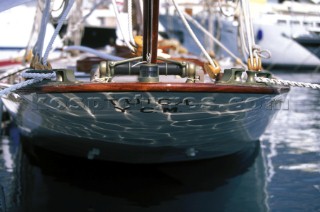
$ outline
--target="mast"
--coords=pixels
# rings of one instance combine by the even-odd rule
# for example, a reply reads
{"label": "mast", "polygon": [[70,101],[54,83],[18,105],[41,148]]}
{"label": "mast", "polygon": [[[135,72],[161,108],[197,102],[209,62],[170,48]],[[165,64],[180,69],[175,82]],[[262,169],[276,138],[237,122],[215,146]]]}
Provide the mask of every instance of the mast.
{"label": "mast", "polygon": [[152,49],[151,56],[151,63],[155,63],[157,62],[157,58],[158,40],[158,32],[159,14],[159,0],[153,0],[152,3],[153,1],[152,20],[152,42],[151,51]]}
{"label": "mast", "polygon": [[159,0],[144,0],[143,5],[144,3],[143,12],[143,61],[147,61],[150,63],[156,64],[157,59],[158,35],[159,10]]}
{"label": "mast", "polygon": [[148,63],[152,61],[150,61],[151,53],[151,41],[152,33],[151,35],[152,24],[151,26],[152,12],[151,14],[153,0],[144,0],[143,3],[143,52],[142,57],[143,55],[143,61],[148,61]]}
{"label": "mast", "polygon": [[159,69],[157,63],[157,58],[158,36],[158,32],[159,10],[159,0],[143,0],[143,47],[142,60],[147,62],[147,64],[142,64],[140,67],[139,82],[159,82]]}

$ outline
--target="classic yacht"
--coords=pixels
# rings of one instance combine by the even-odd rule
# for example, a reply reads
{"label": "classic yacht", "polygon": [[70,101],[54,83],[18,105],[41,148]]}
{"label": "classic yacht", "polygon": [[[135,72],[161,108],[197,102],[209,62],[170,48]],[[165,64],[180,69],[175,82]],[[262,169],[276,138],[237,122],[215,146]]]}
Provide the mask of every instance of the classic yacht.
{"label": "classic yacht", "polygon": [[[82,157],[89,159],[115,161],[129,163],[161,163],[196,160],[218,157],[235,153],[242,150],[259,139],[278,111],[278,103],[284,100],[290,89],[286,86],[274,85],[257,81],[256,77],[271,79],[275,77],[271,73],[262,70],[260,59],[251,48],[247,67],[221,70],[219,63],[207,55],[205,59],[201,58],[196,62],[182,58],[177,60],[158,57],[158,27],[159,0],[143,0],[143,31],[142,42],[138,39],[134,46],[136,57],[119,60],[104,60],[88,69],[91,74],[85,79],[77,77],[76,63],[83,53],[75,57],[71,55],[49,62],[46,57],[49,47],[43,55],[36,52],[30,65],[21,76],[25,80],[19,86],[7,93],[2,92],[2,101],[19,129],[23,145],[31,151],[36,148],[41,148],[67,155]],[[74,2],[69,0],[61,17],[65,17]],[[178,5],[173,2],[183,21],[185,18]],[[46,0],[44,10],[50,11],[50,0]],[[36,44],[36,48],[41,42],[42,34]],[[63,24],[63,19],[56,29]],[[42,23],[47,19],[43,18]]]}

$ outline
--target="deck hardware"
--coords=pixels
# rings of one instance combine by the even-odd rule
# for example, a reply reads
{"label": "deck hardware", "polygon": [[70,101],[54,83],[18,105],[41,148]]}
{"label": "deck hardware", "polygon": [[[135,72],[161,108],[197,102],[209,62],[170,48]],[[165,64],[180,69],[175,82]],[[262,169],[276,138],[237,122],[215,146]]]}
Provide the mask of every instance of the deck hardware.
{"label": "deck hardware", "polygon": [[[105,62],[107,61],[102,61],[99,66],[99,70],[94,70],[91,74],[91,81],[98,78],[102,79],[104,78],[109,79],[105,82],[110,82],[113,77],[119,75],[136,75],[142,77],[147,73],[142,74],[140,73],[141,67],[145,66],[143,69],[144,72],[146,67],[151,68],[151,67],[145,65],[149,64],[141,62],[142,60],[142,56],[138,57],[132,58],[126,60],[120,61],[113,61]],[[195,82],[196,76],[196,70],[197,66],[193,63],[181,62],[163,58],[158,56],[157,60],[161,62],[155,64],[158,68],[158,75],[178,75],[182,77],[182,78],[186,77],[187,78],[186,82],[189,83]],[[152,82],[155,82],[153,78]]]}
{"label": "deck hardware", "polygon": [[57,81],[66,82],[74,82],[76,81],[75,77],[74,72],[73,70],[65,69],[53,69],[54,72],[56,72],[56,77]]}
{"label": "deck hardware", "polygon": [[[272,74],[270,72],[264,71],[256,72],[258,71],[243,71],[245,70],[243,69],[233,68],[231,69],[225,69],[224,72],[223,77],[222,75],[221,79],[217,80],[218,83],[222,83],[241,84],[245,84],[243,83],[252,84],[258,84],[255,79],[255,77],[264,77],[270,79],[272,78]],[[247,79],[243,79],[242,75],[243,73],[244,72],[247,74]]]}
{"label": "deck hardware", "polygon": [[138,77],[139,82],[148,82],[150,83],[155,82],[159,82],[159,68],[157,64],[149,63],[148,64],[144,64],[140,65],[140,69],[139,78]]}

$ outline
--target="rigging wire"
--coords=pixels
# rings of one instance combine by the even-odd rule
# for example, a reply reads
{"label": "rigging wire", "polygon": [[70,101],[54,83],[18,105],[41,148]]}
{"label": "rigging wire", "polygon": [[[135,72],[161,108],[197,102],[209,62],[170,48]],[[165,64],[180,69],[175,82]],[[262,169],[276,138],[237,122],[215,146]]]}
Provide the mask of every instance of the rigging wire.
{"label": "rigging wire", "polygon": [[46,65],[47,65],[48,54],[52,48],[53,43],[55,40],[58,34],[59,33],[64,21],[66,18],[69,12],[73,5],[74,1],[75,0],[68,0],[68,3],[59,20],[56,28],[52,36],[46,49],[45,53],[43,57],[43,64]]}
{"label": "rigging wire", "polygon": [[250,10],[248,4],[246,0],[241,0],[242,12],[242,16],[239,17],[243,17],[243,22],[240,23],[244,23],[244,27],[242,29],[242,33],[245,34],[246,34],[247,40],[246,38],[247,43],[246,47],[248,47],[248,51],[251,63],[253,64],[253,53],[252,48],[254,44],[253,35],[252,25],[251,21]]}
{"label": "rigging wire", "polygon": [[133,26],[132,22],[133,24],[132,13],[132,0],[127,0],[128,6],[127,5],[128,13],[128,27],[129,37],[131,45],[134,45],[135,43],[133,35]]}
{"label": "rigging wire", "polygon": [[90,11],[77,22],[75,23],[73,27],[67,28],[67,32],[65,34],[62,38],[62,42],[63,42],[70,37],[73,32],[77,30],[78,30],[81,25],[93,12],[96,8],[102,4],[104,0],[99,0],[101,1],[98,1],[91,7]]}
{"label": "rigging wire", "polygon": [[133,52],[135,52],[135,50],[133,46],[131,45],[127,38],[124,34],[124,31],[121,23],[120,22],[120,17],[116,2],[115,0],[112,0],[112,3],[116,18],[118,27],[119,27],[119,29],[125,43],[129,49]]}
{"label": "rigging wire", "polygon": [[173,3],[181,19],[191,36],[194,40],[195,42],[201,50],[208,61],[212,67],[217,68],[217,66],[207,52],[204,48],[200,41],[199,40],[196,36],[191,28],[182,12],[179,7],[175,0],[172,0]]}
{"label": "rigging wire", "polygon": [[88,47],[82,46],[72,45],[74,46],[67,46],[63,48],[64,51],[68,51],[77,50],[90,53],[95,55],[103,59],[108,60],[112,60],[116,61],[123,60],[124,58],[116,56],[110,55],[111,54],[102,53],[101,51],[93,49]]}
{"label": "rigging wire", "polygon": [[239,24],[238,37],[240,37],[240,44],[242,48],[241,47],[243,54],[243,56],[246,57],[249,55],[249,50],[247,46],[248,46],[247,42],[247,38],[246,36],[244,24],[243,16],[240,12],[239,19]]}
{"label": "rigging wire", "polygon": [[[39,35],[40,29],[39,24],[40,26],[39,21],[41,24],[42,18],[42,13],[44,9],[40,7],[44,6],[40,4],[44,3],[40,0],[38,0],[38,2],[35,14],[34,15],[34,21],[30,35],[28,41],[26,48],[25,48],[26,50],[24,54],[22,64],[26,64],[29,52],[32,49],[33,56],[37,50],[37,46],[36,48],[38,38],[35,37],[38,35]],[[32,47],[32,43],[35,42],[34,46]]]}
{"label": "rigging wire", "polygon": [[210,38],[218,45],[224,50],[233,58],[237,61],[244,67],[246,67],[246,65],[242,62],[240,58],[239,58],[234,54],[227,48],[217,39],[201,25],[198,21],[193,18],[188,14],[184,12],[185,17],[198,28],[203,32]]}
{"label": "rigging wire", "polygon": [[[271,54],[269,50],[261,50],[261,47],[259,46],[255,43],[253,26],[252,22],[251,11],[249,7],[249,3],[245,0],[241,0],[242,12],[241,14],[240,12],[240,25],[239,23],[240,30],[240,34],[243,46],[245,52],[249,55],[251,64],[255,64],[253,60],[259,58],[259,57],[267,59],[271,57]],[[244,36],[244,35],[246,35],[246,40]],[[247,41],[246,43],[245,40]]]}
{"label": "rigging wire", "polygon": [[40,26],[40,30],[38,36],[38,38],[35,45],[33,49],[33,55],[36,57],[42,57],[43,48],[45,35],[46,34],[46,30],[47,24],[49,20],[50,14],[50,0],[46,0],[48,1],[45,1],[45,5],[42,14],[42,18]]}

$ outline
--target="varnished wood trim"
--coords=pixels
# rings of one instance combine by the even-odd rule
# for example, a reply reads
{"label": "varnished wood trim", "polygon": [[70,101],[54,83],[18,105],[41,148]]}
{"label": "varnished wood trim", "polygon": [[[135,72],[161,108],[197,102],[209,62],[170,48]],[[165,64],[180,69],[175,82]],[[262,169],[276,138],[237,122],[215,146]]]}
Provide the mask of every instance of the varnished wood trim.
{"label": "varnished wood trim", "polygon": [[270,94],[274,94],[285,93],[289,91],[288,87],[255,86],[237,85],[214,84],[208,83],[80,83],[78,84],[70,84],[42,85],[20,89],[21,92],[25,92],[29,93],[33,92],[46,93],[68,93],[73,92],[77,93],[82,92],[205,92],[228,93],[251,93]]}

